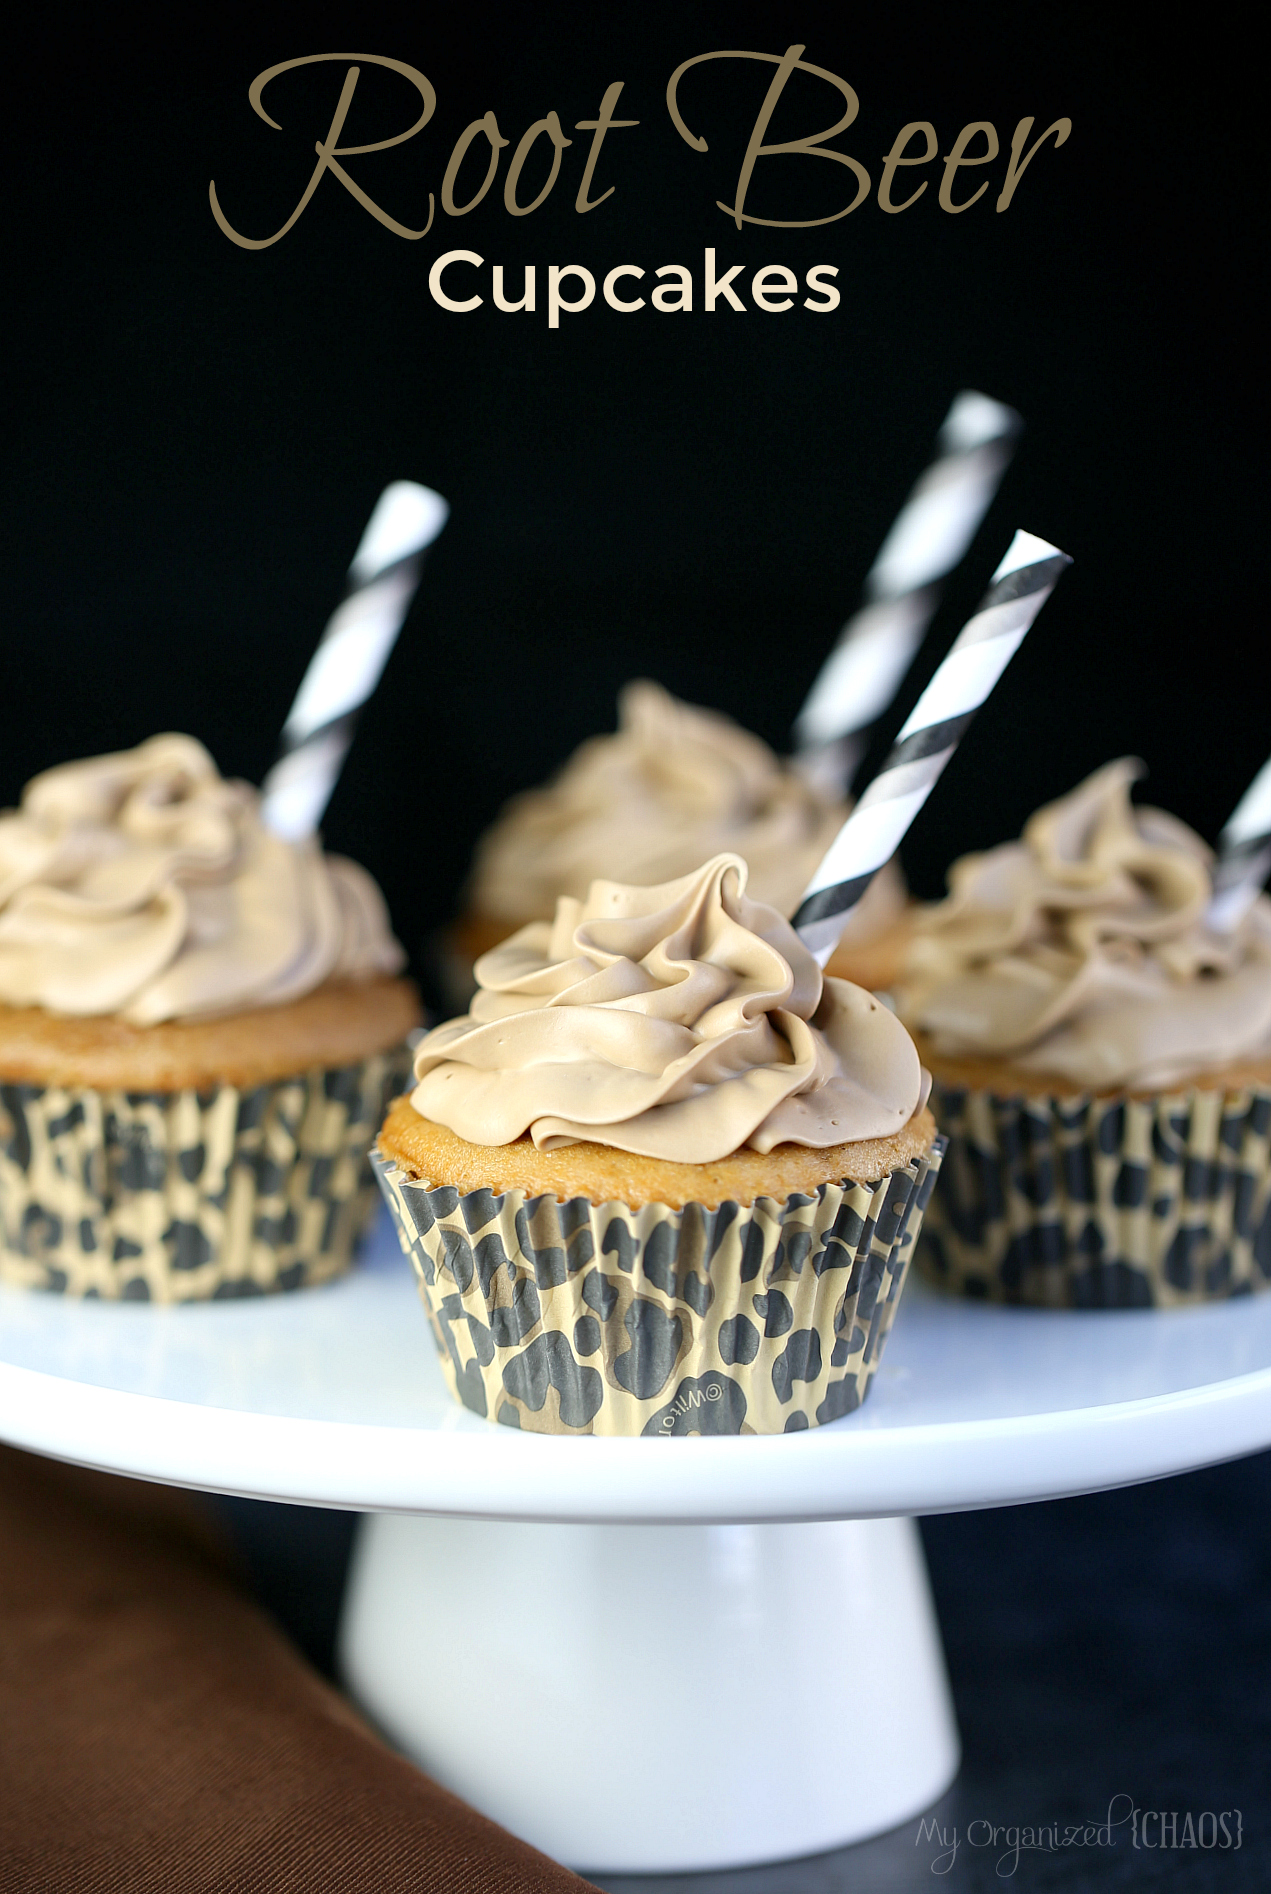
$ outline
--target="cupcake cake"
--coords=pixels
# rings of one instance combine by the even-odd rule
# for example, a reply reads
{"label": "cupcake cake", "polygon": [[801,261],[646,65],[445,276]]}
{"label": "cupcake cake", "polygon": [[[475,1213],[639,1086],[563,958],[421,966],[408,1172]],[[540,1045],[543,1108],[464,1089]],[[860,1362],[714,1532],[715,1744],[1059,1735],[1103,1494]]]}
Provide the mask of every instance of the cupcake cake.
{"label": "cupcake cake", "polygon": [[309,843],[286,842],[263,827],[257,791],[222,779],[204,748],[189,736],[161,735],[133,750],[55,767],[28,783],[18,810],[0,814],[0,1280],[77,1295],[170,1301],[245,1294],[321,1280],[344,1268],[375,1196],[366,1154],[386,1103],[410,1069],[404,1039],[419,1015],[379,890],[364,870]]}
{"label": "cupcake cake", "polygon": [[[705,860],[723,851],[742,855],[748,866],[750,896],[790,915],[847,814],[847,804],[827,799],[792,766],[780,762],[766,744],[722,714],[682,703],[656,683],[638,679],[620,693],[617,732],[586,741],[552,782],[513,799],[477,846],[465,913],[453,931],[455,993],[470,994],[472,963],[529,921],[550,921],[562,896],[581,900],[597,877],[607,874],[634,885],[656,885],[692,872]],[[894,968],[907,903],[899,869],[892,863],[876,880],[852,916],[830,971],[868,986],[884,984]]]}
{"label": "cupcake cake", "polygon": [[1233,932],[1209,924],[1212,852],[1183,822],[1129,798],[1141,765],[1121,759],[1030,818],[1020,840],[954,863],[947,899],[917,915],[896,1000],[934,1077],[933,1108],[951,1144],[923,1234],[923,1268],[964,1294],[1041,1305],[1097,1307],[1183,1304],[1265,1288],[1271,1280],[1271,902],[1262,895]]}
{"label": "cupcake cake", "polygon": [[793,1431],[849,1413],[863,1399],[896,1307],[912,1242],[942,1150],[925,1103],[927,1083],[910,1035],[872,994],[826,976],[776,908],[748,897],[746,862],[724,853],[685,877],[651,887],[596,880],[583,898],[562,896],[551,923],[533,922],[480,959],[471,1012],[431,1031],[416,1049],[414,1091],[391,1107],[374,1162],[420,1285],[451,1391],[478,1414],[532,1431],[654,1435]]}

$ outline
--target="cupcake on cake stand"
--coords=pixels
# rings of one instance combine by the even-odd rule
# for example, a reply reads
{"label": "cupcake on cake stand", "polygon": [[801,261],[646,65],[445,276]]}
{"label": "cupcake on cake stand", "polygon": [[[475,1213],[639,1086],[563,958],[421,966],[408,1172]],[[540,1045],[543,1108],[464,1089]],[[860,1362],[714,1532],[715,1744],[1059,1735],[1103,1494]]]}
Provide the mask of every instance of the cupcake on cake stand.
{"label": "cupcake on cake stand", "polygon": [[[0,1287],[0,1438],[79,1463],[185,1486],[363,1511],[342,1629],[341,1662],[351,1692],[408,1755],[473,1804],[562,1861],[601,1871],[693,1870],[787,1858],[860,1841],[918,1814],[946,1789],[958,1767],[958,1737],[913,1515],[1079,1494],[1198,1467],[1271,1445],[1271,1296],[1172,1312],[1016,1310],[908,1293],[861,1410],[792,1434],[568,1438],[490,1424],[453,1401],[413,1300],[410,1268],[385,1217],[350,1276],[299,1296],[189,1308],[68,1301]],[[880,816],[903,768],[912,807],[920,806],[949,754],[925,740],[952,680],[978,693],[957,708],[964,724],[1010,655],[975,620],[973,679],[956,644],[899,739],[916,736],[921,782],[897,752],[858,805],[852,837],[794,920],[807,944],[833,941],[835,920],[900,837]],[[1045,593],[1021,593],[1028,571],[1041,587],[1053,550],[1030,542],[985,605],[1013,650]]]}

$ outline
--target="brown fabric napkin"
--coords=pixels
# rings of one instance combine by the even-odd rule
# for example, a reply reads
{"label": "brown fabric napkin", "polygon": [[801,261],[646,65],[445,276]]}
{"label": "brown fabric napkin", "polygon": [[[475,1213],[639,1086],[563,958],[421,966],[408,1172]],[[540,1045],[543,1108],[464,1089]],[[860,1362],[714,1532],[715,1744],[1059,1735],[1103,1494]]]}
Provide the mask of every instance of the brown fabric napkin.
{"label": "brown fabric napkin", "polygon": [[0,1892],[6,1894],[358,1894],[584,1894],[590,1885],[509,1835],[394,1755],[307,1664],[245,1592],[207,1511],[189,1494],[82,1471],[0,1447]]}

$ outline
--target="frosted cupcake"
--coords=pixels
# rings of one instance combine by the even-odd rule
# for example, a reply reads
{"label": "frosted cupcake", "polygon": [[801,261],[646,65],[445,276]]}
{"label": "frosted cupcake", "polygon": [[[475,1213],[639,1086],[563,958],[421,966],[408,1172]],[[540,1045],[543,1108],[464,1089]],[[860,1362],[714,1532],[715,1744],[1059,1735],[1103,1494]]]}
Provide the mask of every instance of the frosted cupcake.
{"label": "frosted cupcake", "polygon": [[375,1195],[366,1155],[385,1102],[410,1068],[403,1040],[418,1014],[380,893],[365,871],[308,843],[285,842],[262,827],[256,790],[221,778],[203,746],[187,736],[161,735],[133,750],[56,767],[28,783],[19,810],[0,814],[0,1279],[88,1296],[175,1300],[244,1294],[324,1279],[344,1267]]}
{"label": "frosted cupcake", "polygon": [[[559,897],[584,898],[593,881],[604,874],[634,885],[656,885],[693,872],[706,860],[725,850],[743,856],[750,871],[750,896],[790,915],[848,812],[845,803],[826,801],[793,767],[781,763],[766,744],[722,714],[681,703],[653,681],[630,682],[620,694],[617,732],[587,740],[551,783],[513,799],[478,845],[464,915],[454,931],[457,981],[469,992],[471,962],[529,921],[551,921]],[[896,965],[896,943],[905,912],[905,889],[896,866],[880,874],[855,910],[830,971],[869,986],[884,984]]]}
{"label": "frosted cupcake", "polygon": [[1210,850],[1189,828],[1163,811],[1132,805],[1129,791],[1142,766],[1122,759],[1030,818],[1020,840],[953,864],[947,899],[918,916],[897,1001],[934,1076],[933,1106],[951,1145],[923,1237],[924,1266],[950,1287],[972,1295],[1047,1305],[1112,1306],[1184,1303],[1266,1288],[1271,1276],[1271,902],[1261,896],[1234,933],[1216,933],[1205,919],[1212,891]]}
{"label": "frosted cupcake", "polygon": [[872,994],[823,974],[785,919],[746,894],[747,868],[737,855],[720,855],[690,876],[650,888],[595,881],[585,899],[562,897],[553,923],[532,923],[478,962],[479,989],[469,1014],[433,1030],[416,1050],[414,1092],[392,1106],[374,1162],[417,1273],[451,1391],[476,1412],[531,1431],[648,1434],[793,1431],[850,1412],[865,1395],[901,1290],[912,1241],[941,1152],[912,1039]]}

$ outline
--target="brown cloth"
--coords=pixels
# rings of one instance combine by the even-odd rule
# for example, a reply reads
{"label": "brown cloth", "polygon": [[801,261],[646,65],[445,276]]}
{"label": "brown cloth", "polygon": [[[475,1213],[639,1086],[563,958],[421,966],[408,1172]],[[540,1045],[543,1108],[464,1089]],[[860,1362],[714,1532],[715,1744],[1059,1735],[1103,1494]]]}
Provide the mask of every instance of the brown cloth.
{"label": "brown cloth", "polygon": [[86,1472],[0,1447],[0,1894],[434,1894],[585,1894],[589,1884],[510,1836],[391,1752],[338,1694],[319,1677],[246,1593],[207,1513],[193,1495]]}

